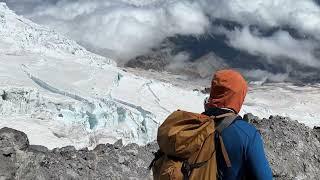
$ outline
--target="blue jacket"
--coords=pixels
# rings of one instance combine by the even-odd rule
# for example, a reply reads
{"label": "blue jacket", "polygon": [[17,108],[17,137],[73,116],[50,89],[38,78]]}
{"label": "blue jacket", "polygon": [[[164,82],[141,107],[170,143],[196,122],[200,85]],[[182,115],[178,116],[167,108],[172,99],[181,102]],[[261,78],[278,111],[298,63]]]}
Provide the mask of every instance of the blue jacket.
{"label": "blue jacket", "polygon": [[[261,136],[255,127],[245,121],[239,116],[231,125],[222,131],[222,135],[223,141],[232,165],[232,167],[228,168],[222,155],[221,150],[220,143],[216,143],[217,145],[217,162],[219,175],[219,179],[226,180],[239,180],[243,179],[254,180],[272,180],[272,172],[270,168],[269,164],[266,158],[264,150],[263,143]],[[219,115],[225,113],[226,110],[215,108],[211,108],[202,114],[209,115]]]}

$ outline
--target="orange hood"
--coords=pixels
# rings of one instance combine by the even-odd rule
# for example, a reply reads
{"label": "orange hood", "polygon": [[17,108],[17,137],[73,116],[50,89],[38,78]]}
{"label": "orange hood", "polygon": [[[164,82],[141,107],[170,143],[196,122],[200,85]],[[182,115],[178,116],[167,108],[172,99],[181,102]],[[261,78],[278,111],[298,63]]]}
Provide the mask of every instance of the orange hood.
{"label": "orange hood", "polygon": [[239,113],[240,110],[245,98],[247,91],[247,84],[245,80],[239,72],[232,70],[220,70],[214,74],[212,81],[211,88],[210,96],[207,104],[205,104],[206,108],[214,107],[223,108],[228,108],[232,109],[238,113]]}

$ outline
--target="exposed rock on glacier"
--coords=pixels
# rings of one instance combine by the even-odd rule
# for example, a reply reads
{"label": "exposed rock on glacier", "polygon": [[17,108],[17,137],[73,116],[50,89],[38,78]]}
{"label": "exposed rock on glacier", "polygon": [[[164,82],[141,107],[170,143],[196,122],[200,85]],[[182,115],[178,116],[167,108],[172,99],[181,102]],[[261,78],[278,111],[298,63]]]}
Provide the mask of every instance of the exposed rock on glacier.
{"label": "exposed rock on glacier", "polygon": [[[156,143],[152,143],[145,146],[139,146],[135,144],[123,145],[121,140],[113,144],[100,144],[94,149],[90,151],[86,148],[78,150],[71,146],[49,150],[44,146],[29,145],[26,134],[9,128],[2,128],[0,132],[0,179],[150,179],[151,175],[147,168],[153,157],[152,153],[158,149]],[[246,116],[258,129],[264,138],[266,153],[273,171],[274,178],[279,180],[298,179],[305,179],[307,180],[320,178],[320,153],[319,130],[310,128],[297,122],[278,116],[274,116],[267,119],[259,119],[251,114]]]}

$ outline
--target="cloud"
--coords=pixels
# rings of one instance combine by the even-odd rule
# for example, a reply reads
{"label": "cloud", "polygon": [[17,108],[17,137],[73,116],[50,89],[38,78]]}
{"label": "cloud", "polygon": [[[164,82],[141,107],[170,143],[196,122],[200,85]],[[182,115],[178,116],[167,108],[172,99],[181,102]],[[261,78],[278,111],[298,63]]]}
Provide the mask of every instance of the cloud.
{"label": "cloud", "polygon": [[[248,52],[252,54],[257,54],[272,58],[282,56],[287,57],[306,65],[319,67],[319,61],[314,54],[315,49],[319,49],[320,33],[320,6],[312,0],[222,0],[138,0],[25,0],[5,0],[11,8],[39,23],[47,25],[94,49],[98,51],[112,52],[119,59],[125,60],[145,53],[162,42],[165,38],[177,35],[188,35],[197,36],[205,34],[211,25],[210,20],[215,19],[220,19],[237,22],[246,28],[233,31],[223,31],[219,32],[226,35],[231,46]],[[250,25],[254,25],[261,29],[266,29],[274,27],[289,27],[314,40],[293,38],[284,30],[275,33],[270,37],[264,37],[248,30]]]}
{"label": "cloud", "polygon": [[210,16],[214,18],[219,18],[237,22],[243,25],[258,25],[261,27],[266,27],[289,26],[298,30],[303,33],[313,35],[319,39],[320,39],[320,9],[319,5],[312,0],[267,0],[245,0],[247,1],[239,0],[226,0],[222,1],[218,0],[200,0],[201,4],[205,9]]}
{"label": "cloud", "polygon": [[320,45],[311,40],[298,40],[293,38],[288,32],[284,31],[278,31],[269,37],[262,37],[257,33],[251,32],[247,26],[241,30],[237,29],[233,31],[226,32],[229,42],[232,47],[246,51],[253,55],[260,55],[265,56],[270,59],[276,57],[280,58],[282,57],[286,57],[299,63],[314,67],[320,68],[320,62],[314,54],[315,51]]}
{"label": "cloud", "polygon": [[[114,51],[117,56],[123,59],[127,59],[146,52],[158,44],[167,37],[174,36],[175,34],[188,35],[197,35],[204,34],[210,24],[208,18],[198,3],[190,1],[144,1],[140,1],[90,0],[92,1],[80,0],[71,1],[61,0],[54,3],[40,3],[30,12],[24,12],[26,16],[36,21],[53,27],[77,40],[99,48]],[[15,3],[11,2],[13,7]]]}
{"label": "cloud", "polygon": [[287,73],[279,73],[275,74],[265,71],[258,69],[257,70],[253,70],[241,72],[245,75],[245,77],[253,81],[259,81],[264,82],[268,81],[275,82],[282,82],[289,79],[288,78],[289,74]]}
{"label": "cloud", "polygon": [[175,71],[179,70],[181,67],[183,70],[185,64],[189,61],[190,57],[190,55],[186,52],[181,52],[176,55],[172,57],[172,61],[167,67],[168,70]]}

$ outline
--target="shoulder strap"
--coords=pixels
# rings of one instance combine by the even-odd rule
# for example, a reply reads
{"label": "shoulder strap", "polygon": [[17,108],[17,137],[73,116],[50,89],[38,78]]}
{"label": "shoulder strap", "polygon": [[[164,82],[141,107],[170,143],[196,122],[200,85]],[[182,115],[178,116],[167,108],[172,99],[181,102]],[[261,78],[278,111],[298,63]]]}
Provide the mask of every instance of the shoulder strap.
{"label": "shoulder strap", "polygon": [[221,134],[224,129],[231,125],[238,116],[238,115],[233,114],[231,115],[230,115],[226,117],[225,117],[217,124],[216,129],[220,134]]}
{"label": "shoulder strap", "polygon": [[222,131],[233,123],[238,116],[239,115],[233,114],[228,116],[227,116],[222,119],[216,127],[216,131],[218,132],[218,135],[221,147],[222,154],[226,163],[227,167],[231,168],[230,167],[232,166],[226,149],[221,135]]}
{"label": "shoulder strap", "polygon": [[232,167],[231,162],[226,149],[222,138],[220,134],[217,136],[219,136],[219,140],[221,145],[221,149],[223,157],[228,168]]}

